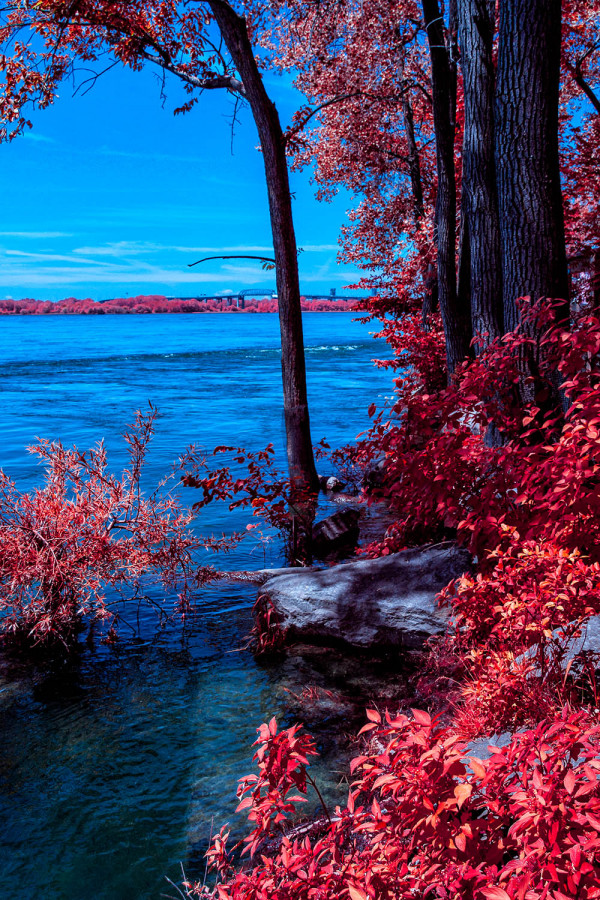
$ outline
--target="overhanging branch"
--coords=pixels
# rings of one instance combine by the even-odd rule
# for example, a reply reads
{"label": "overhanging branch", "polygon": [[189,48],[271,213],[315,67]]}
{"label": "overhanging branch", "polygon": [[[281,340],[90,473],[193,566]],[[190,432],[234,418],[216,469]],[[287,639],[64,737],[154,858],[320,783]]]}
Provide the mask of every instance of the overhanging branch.
{"label": "overhanging branch", "polygon": [[275,264],[275,259],[262,256],[252,255],[218,255],[201,259],[191,264],[188,264],[188,267],[192,267],[206,261],[221,259],[225,260],[228,259],[247,259],[258,260],[270,263]]}
{"label": "overhanging branch", "polygon": [[157,54],[154,54],[144,49],[140,53],[146,60],[168,71],[192,86],[201,89],[227,89],[245,98],[246,91],[243,82],[233,76],[216,74],[207,78],[200,78],[188,72],[174,63],[165,61],[165,59]]}
{"label": "overhanging branch", "polygon": [[600,100],[597,96],[592,88],[583,76],[582,65],[585,60],[598,48],[598,43],[592,46],[585,55],[580,59],[574,65],[567,60],[565,62],[565,66],[577,85],[588,98],[594,107],[596,112],[600,114]]}

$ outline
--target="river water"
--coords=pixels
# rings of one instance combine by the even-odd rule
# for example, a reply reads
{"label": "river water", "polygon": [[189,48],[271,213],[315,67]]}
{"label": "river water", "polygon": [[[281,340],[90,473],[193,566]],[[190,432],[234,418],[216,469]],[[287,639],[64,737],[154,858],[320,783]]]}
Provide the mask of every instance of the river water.
{"label": "river water", "polygon": [[[202,856],[211,832],[229,820],[238,831],[244,822],[234,815],[236,780],[250,770],[255,727],[275,714],[285,726],[295,719],[294,698],[305,684],[352,688],[353,672],[327,654],[268,667],[259,665],[244,647],[257,588],[244,585],[209,586],[199,599],[197,611],[183,632],[178,622],[159,631],[144,621],[136,637],[125,637],[116,648],[82,646],[80,656],[66,665],[27,667],[14,660],[0,659],[0,895],[5,900],[31,896],[46,900],[137,900],[173,893],[163,876],[180,880],[182,862],[189,876],[202,877]],[[258,449],[273,441],[281,459],[283,439],[278,323],[275,314],[0,317],[0,466],[25,489],[40,481],[40,470],[25,449],[39,435],[84,449],[104,438],[111,468],[118,471],[127,460],[121,434],[135,410],[152,402],[159,410],[157,432],[148,461],[147,481],[156,480],[188,445],[234,444]],[[305,314],[305,338],[313,441],[325,438],[333,447],[346,443],[367,426],[368,403],[390,392],[390,377],[371,364],[380,351],[366,327],[347,313]],[[259,568],[282,563],[280,546],[248,541],[227,558],[223,568]],[[244,527],[245,518],[208,507],[198,526],[205,534]],[[331,749],[323,736],[322,778],[332,786]]]}

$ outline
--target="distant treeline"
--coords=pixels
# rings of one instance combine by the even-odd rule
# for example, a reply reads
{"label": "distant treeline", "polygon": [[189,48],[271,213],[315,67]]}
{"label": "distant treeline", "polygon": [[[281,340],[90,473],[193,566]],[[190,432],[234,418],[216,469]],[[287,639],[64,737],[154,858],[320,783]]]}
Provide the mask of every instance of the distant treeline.
{"label": "distant treeline", "polygon": [[[186,313],[254,313],[277,312],[278,308],[277,300],[272,298],[259,299],[245,297],[243,309],[236,296],[227,298],[202,300],[198,299],[171,299],[158,295],[139,296],[113,299],[100,302],[89,298],[81,299],[70,297],[57,302],[31,299],[14,300],[10,299],[0,300],[0,315],[84,314],[93,315],[117,314]],[[358,300],[330,300],[326,299],[310,300],[302,299],[302,309],[306,311],[348,311],[358,308]]]}

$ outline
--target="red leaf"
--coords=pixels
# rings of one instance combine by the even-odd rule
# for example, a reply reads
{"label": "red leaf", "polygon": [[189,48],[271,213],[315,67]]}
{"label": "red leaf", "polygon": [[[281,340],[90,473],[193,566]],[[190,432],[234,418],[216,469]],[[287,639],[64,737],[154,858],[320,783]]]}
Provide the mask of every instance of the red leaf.
{"label": "red leaf", "polygon": [[565,788],[570,795],[572,795],[576,784],[576,778],[573,771],[570,769],[566,774],[564,780],[564,784]]}
{"label": "red leaf", "polygon": [[457,800],[458,806],[460,809],[464,803],[471,795],[473,788],[470,783],[463,783],[455,786],[454,794]]}
{"label": "red leaf", "polygon": [[488,900],[512,900],[508,894],[505,890],[498,886],[492,886],[481,889],[482,895]]}
{"label": "red leaf", "polygon": [[411,709],[415,722],[422,725],[427,727],[431,726],[431,719],[430,715],[426,712],[421,710],[415,709]]}

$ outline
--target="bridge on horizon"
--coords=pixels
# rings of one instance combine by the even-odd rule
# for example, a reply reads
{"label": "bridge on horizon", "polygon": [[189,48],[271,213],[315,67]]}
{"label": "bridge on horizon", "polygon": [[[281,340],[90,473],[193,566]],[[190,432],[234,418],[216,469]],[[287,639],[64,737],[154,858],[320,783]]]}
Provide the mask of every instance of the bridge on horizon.
{"label": "bridge on horizon", "polygon": [[[196,300],[200,302],[217,301],[231,301],[229,305],[234,305],[239,308],[245,308],[245,304],[246,298],[251,297],[263,299],[268,297],[272,299],[277,299],[277,294],[274,288],[259,287],[257,288],[248,288],[240,290],[237,294],[223,294],[184,296],[170,296],[165,299],[170,300]],[[351,300],[358,301],[368,299],[368,295],[343,295],[337,294],[336,288],[331,288],[328,294],[311,294],[301,293],[302,299],[311,300],[328,300],[332,301],[345,300]],[[371,296],[376,292],[372,291]]]}

